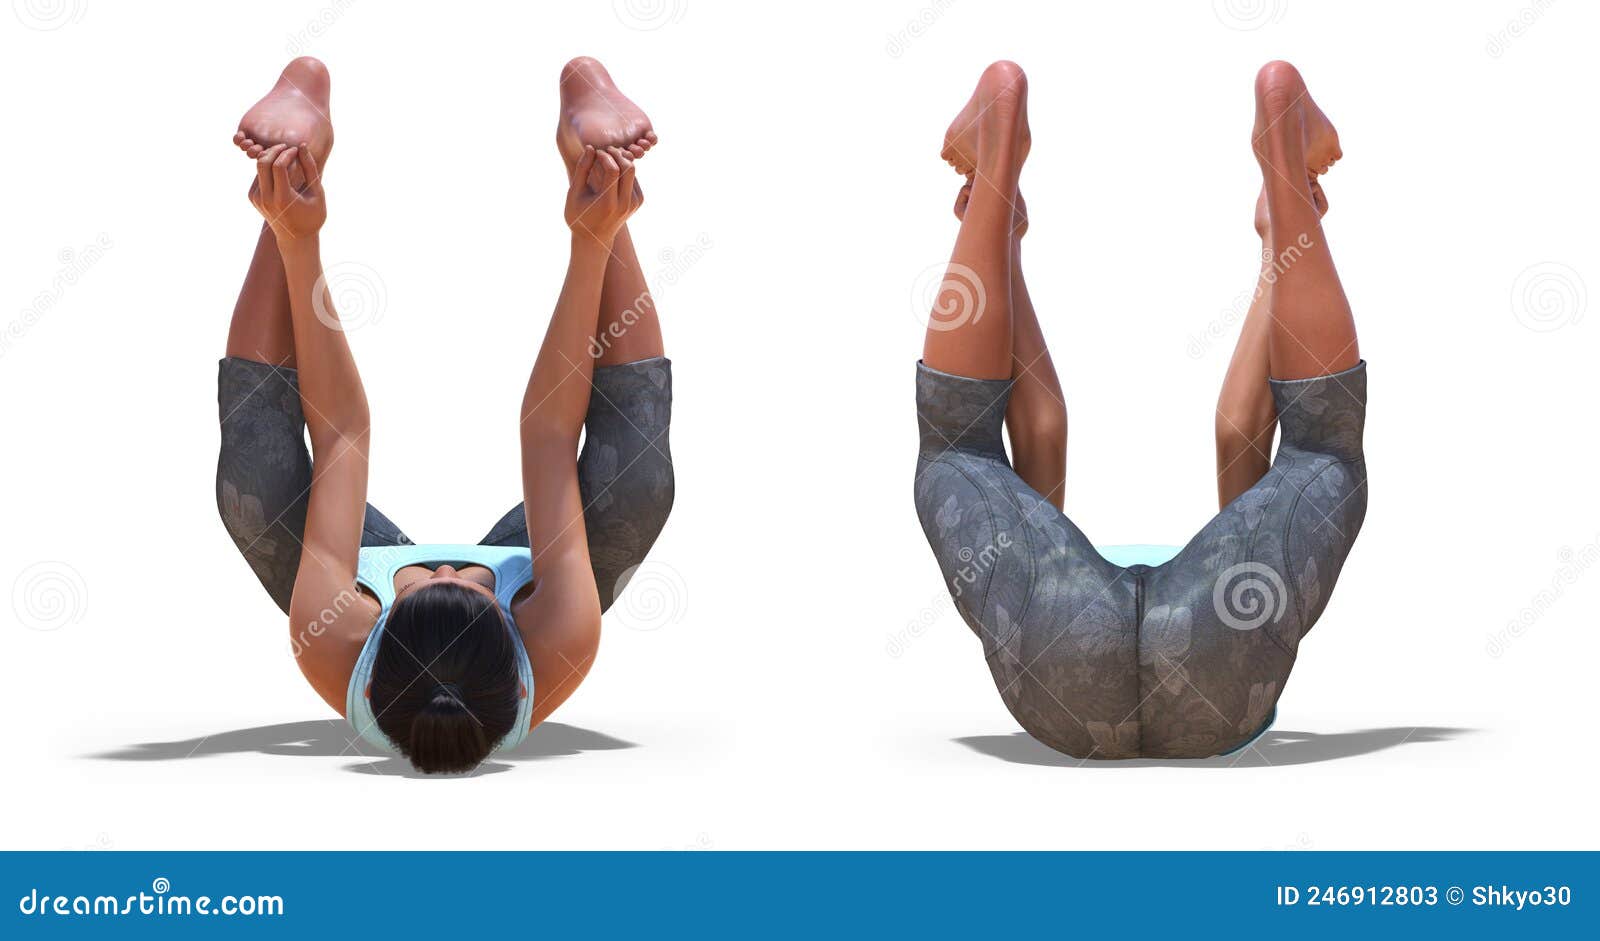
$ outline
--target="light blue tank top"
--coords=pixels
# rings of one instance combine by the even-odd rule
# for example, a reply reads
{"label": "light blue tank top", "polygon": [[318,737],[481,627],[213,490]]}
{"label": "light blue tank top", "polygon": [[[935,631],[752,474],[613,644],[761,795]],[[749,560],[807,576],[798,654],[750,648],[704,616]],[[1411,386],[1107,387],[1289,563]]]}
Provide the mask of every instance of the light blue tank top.
{"label": "light blue tank top", "polygon": [[1096,546],[1096,550],[1102,557],[1116,565],[1124,567],[1141,564],[1154,568],[1169,561],[1181,551],[1181,547],[1162,545],[1140,544]]}
{"label": "light blue tank top", "polygon": [[361,547],[356,580],[378,599],[382,607],[376,623],[365,642],[348,685],[346,716],[366,743],[386,751],[399,751],[377,725],[369,694],[372,669],[395,595],[394,576],[400,568],[412,565],[481,565],[494,572],[496,599],[517,653],[517,667],[524,692],[513,729],[495,747],[498,752],[518,745],[529,733],[534,686],[530,661],[510,610],[513,597],[533,579],[530,549],[472,545],[432,544],[428,545]]}

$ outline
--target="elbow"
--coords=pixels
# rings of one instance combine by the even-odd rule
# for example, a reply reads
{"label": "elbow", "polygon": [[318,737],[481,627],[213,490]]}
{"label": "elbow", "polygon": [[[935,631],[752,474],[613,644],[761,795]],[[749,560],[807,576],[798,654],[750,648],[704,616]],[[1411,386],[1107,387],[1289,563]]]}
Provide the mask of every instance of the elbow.
{"label": "elbow", "polygon": [[553,416],[540,414],[538,410],[525,412],[521,419],[519,428],[521,441],[525,450],[532,448],[541,452],[550,448],[564,448],[575,451],[578,440],[578,430],[570,427],[566,422],[555,420]]}
{"label": "elbow", "polygon": [[365,456],[368,450],[370,439],[370,422],[364,414],[359,419],[309,429],[313,454],[319,459],[347,452],[352,452]]}

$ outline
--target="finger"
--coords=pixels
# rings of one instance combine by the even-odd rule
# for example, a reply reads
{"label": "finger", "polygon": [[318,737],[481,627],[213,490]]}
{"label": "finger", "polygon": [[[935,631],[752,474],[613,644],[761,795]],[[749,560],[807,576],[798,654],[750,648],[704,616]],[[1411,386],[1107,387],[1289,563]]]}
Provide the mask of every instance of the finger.
{"label": "finger", "polygon": [[257,167],[257,178],[263,199],[270,204],[272,200],[274,192],[271,167],[283,145],[275,145],[258,156],[256,161]]}
{"label": "finger", "polygon": [[630,152],[620,147],[614,146],[610,146],[607,151],[624,171],[631,165],[633,159]]}
{"label": "finger", "polygon": [[621,173],[621,167],[609,152],[597,152],[596,160],[601,171],[601,190],[609,190],[614,188]]}
{"label": "finger", "polygon": [[273,163],[272,168],[274,192],[288,198],[292,192],[289,184],[288,171],[295,161],[299,148],[289,147],[278,154]]}
{"label": "finger", "polygon": [[320,168],[310,149],[306,144],[302,143],[299,148],[298,160],[308,188],[315,188],[320,186]]}
{"label": "finger", "polygon": [[620,175],[618,182],[618,191],[628,201],[630,206],[636,207],[639,196],[636,183],[636,166],[630,161]]}
{"label": "finger", "polygon": [[589,176],[595,165],[597,157],[594,148],[586,145],[584,151],[575,167],[573,175],[573,180],[588,180]]}

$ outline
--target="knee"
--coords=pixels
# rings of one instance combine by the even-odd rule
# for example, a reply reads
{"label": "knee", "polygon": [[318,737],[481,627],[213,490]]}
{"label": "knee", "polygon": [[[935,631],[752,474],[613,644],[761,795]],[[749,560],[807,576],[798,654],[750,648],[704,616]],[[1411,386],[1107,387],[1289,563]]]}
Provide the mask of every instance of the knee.
{"label": "knee", "polygon": [[1269,400],[1264,406],[1258,403],[1236,403],[1220,402],[1216,408],[1214,432],[1219,453],[1240,453],[1254,447],[1264,449],[1270,447],[1276,416]]}
{"label": "knee", "polygon": [[1068,435],[1068,417],[1065,407],[1057,403],[1051,403],[1050,407],[1029,408],[1014,415],[1008,415],[1007,420],[1014,449],[1033,454],[1065,454]]}

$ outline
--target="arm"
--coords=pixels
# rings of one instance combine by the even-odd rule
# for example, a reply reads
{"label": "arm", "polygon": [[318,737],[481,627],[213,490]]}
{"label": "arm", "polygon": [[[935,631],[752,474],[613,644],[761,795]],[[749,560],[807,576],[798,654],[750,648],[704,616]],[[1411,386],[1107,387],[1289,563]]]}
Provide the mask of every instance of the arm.
{"label": "arm", "polygon": [[[323,277],[318,236],[327,213],[318,167],[308,149],[279,146],[270,149],[258,159],[258,180],[251,198],[274,232],[283,262],[289,291],[301,399],[311,442],[313,473],[299,567],[290,609],[291,633],[298,638],[317,624],[314,642],[300,644],[299,666],[319,695],[342,712],[348,676],[371,624],[370,611],[357,603],[355,579],[366,500],[368,465],[369,412],[362,384]],[[307,183],[297,189],[288,182],[289,167],[298,161]],[[336,615],[333,624],[327,624],[329,611]]]}
{"label": "arm", "polygon": [[[524,495],[534,570],[534,591],[514,612],[532,663],[535,685],[532,724],[537,725],[576,689],[588,672],[598,647],[601,611],[589,557],[576,464],[578,442],[588,408],[594,364],[590,348],[597,326],[602,286],[616,232],[643,199],[636,190],[632,162],[587,148],[571,177],[565,217],[572,230],[571,252],[566,278],[528,382],[521,408],[520,430]],[[600,167],[598,190],[589,185],[589,170]]]}

